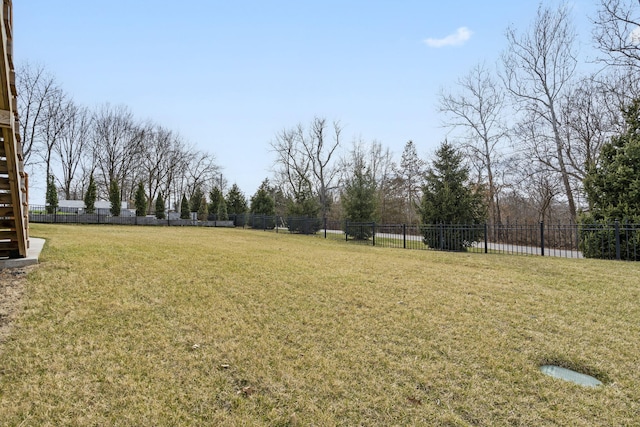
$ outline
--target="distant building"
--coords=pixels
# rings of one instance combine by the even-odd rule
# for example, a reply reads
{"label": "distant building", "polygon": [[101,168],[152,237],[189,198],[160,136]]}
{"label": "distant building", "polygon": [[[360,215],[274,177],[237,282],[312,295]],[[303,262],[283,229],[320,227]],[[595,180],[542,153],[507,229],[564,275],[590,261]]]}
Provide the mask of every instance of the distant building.
{"label": "distant building", "polygon": [[[85,205],[83,200],[60,200],[58,204],[58,211],[63,212],[81,214],[85,214]],[[102,215],[111,215],[111,205],[109,201],[95,201],[95,214]],[[135,210],[127,209],[127,201],[121,201],[121,216],[135,216]]]}

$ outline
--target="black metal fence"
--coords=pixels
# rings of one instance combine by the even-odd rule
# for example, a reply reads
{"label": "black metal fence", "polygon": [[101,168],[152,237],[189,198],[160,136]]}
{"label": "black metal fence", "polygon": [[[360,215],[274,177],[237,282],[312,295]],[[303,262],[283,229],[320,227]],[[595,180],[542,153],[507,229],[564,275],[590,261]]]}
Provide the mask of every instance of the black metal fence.
{"label": "black metal fence", "polygon": [[617,260],[640,260],[640,225],[616,222],[601,224],[553,224],[541,223],[472,224],[468,225],[452,224],[413,225],[401,224],[383,224],[328,220],[309,218],[246,214],[230,215],[229,221],[217,221],[213,215],[206,221],[175,219],[158,220],[153,217],[137,217],[129,212],[121,216],[112,216],[106,212],[87,214],[77,210],[58,210],[49,214],[44,207],[32,206],[30,210],[30,222],[55,223],[141,225],[190,226],[231,226],[278,232],[284,232],[320,236],[326,238],[341,239],[351,243],[391,248],[514,254],[580,258],[584,257]]}

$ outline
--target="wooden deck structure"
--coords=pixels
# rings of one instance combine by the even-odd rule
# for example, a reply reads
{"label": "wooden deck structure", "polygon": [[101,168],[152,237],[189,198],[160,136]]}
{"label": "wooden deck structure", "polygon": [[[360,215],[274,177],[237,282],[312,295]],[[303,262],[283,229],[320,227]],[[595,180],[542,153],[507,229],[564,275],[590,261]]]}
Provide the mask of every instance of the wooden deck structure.
{"label": "wooden deck structure", "polygon": [[3,0],[0,23],[1,27],[0,58],[0,161],[0,258],[21,258],[26,257],[29,246],[28,225],[28,177],[24,170],[22,145],[19,133],[17,110],[16,78],[13,61],[12,24],[12,0]]}

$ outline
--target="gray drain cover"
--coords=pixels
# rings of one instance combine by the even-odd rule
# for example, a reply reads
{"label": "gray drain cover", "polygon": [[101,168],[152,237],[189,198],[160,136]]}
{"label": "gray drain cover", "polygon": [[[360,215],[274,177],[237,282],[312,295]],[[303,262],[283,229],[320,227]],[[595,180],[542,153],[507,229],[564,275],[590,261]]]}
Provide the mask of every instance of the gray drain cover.
{"label": "gray drain cover", "polygon": [[602,382],[591,376],[584,374],[579,373],[568,369],[557,366],[551,365],[545,365],[540,367],[540,371],[545,374],[550,376],[572,382],[583,386],[594,387],[602,385]]}

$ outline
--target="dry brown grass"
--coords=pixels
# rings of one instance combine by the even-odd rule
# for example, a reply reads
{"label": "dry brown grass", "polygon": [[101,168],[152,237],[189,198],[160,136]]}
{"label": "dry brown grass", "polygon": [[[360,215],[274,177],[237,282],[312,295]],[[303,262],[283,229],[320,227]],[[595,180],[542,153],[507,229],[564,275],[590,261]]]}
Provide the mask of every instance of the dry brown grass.
{"label": "dry brown grass", "polygon": [[[48,239],[39,268],[30,273],[22,311],[8,340],[0,348],[0,425],[320,425],[633,425],[640,417],[640,372],[638,368],[640,264],[497,255],[455,254],[364,247],[318,238],[242,230],[212,229],[33,225],[32,234]],[[542,375],[537,368],[548,361],[598,376],[606,385],[593,390]]]}

